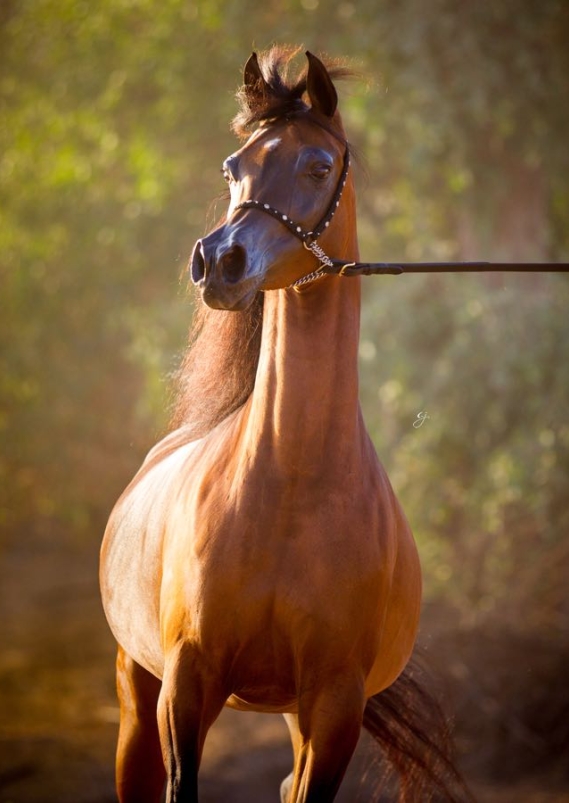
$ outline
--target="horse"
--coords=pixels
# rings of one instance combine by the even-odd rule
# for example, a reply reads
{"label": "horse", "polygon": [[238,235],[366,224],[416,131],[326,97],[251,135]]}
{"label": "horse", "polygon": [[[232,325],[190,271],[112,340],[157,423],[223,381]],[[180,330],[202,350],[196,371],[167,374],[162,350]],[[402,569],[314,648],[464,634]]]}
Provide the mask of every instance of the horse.
{"label": "horse", "polygon": [[205,736],[225,705],[240,711],[281,713],[288,724],[294,755],[293,772],[281,783],[281,803],[328,803],[334,800],[364,725],[400,769],[401,799],[424,801],[441,792],[450,800],[460,800],[446,780],[453,767],[437,739],[437,724],[408,665],[416,639],[421,603],[421,569],[413,535],[367,432],[359,404],[357,359],[362,280],[322,273],[330,252],[348,265],[358,259],[355,200],[349,146],[338,109],[335,81],[347,72],[307,52],[307,67],[292,80],[289,65],[297,51],[276,48],[247,60],[234,129],[243,143],[222,165],[231,196],[225,220],[195,245],[188,269],[202,301],[191,346],[180,371],[180,399],[172,430],[154,447],[112,511],[101,550],[100,579],[104,611],[118,645],[117,674],[120,720],[116,766],[117,793],[121,803],[159,803],[165,785],[167,803],[198,802],[198,773]]}

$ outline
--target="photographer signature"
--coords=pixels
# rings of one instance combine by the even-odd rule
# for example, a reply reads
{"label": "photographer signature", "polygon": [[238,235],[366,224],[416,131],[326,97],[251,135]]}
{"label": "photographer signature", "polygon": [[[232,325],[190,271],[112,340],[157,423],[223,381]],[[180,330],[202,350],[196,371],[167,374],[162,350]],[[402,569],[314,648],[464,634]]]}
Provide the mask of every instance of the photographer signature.
{"label": "photographer signature", "polygon": [[423,411],[419,412],[416,419],[413,423],[413,427],[417,429],[417,428],[421,427],[426,419],[430,419],[430,417],[426,411]]}

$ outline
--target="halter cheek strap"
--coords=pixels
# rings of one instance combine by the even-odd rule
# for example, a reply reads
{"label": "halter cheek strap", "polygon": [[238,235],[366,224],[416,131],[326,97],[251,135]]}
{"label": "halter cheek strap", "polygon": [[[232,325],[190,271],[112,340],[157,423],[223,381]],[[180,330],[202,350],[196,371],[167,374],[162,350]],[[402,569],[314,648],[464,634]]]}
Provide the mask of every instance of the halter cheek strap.
{"label": "halter cheek strap", "polygon": [[288,228],[297,238],[301,240],[305,248],[313,253],[320,262],[319,269],[296,281],[292,286],[298,286],[322,277],[328,272],[338,272],[342,273],[344,268],[352,267],[355,263],[346,263],[338,260],[334,260],[327,256],[317,241],[323,232],[328,228],[339,205],[346,182],[350,164],[349,151],[346,147],[342,171],[333,197],[324,215],[316,227],[310,231],[306,231],[289,217],[267,203],[255,200],[246,200],[237,205],[235,209],[256,209],[270,215]]}

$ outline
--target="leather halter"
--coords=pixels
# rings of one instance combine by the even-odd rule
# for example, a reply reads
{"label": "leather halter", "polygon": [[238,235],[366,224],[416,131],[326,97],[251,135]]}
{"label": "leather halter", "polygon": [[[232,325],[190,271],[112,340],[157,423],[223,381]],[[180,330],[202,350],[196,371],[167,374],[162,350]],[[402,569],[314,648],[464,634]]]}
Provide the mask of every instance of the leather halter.
{"label": "leather halter", "polygon": [[305,230],[288,216],[267,203],[255,200],[246,200],[237,205],[235,209],[256,209],[270,215],[288,228],[297,238],[301,240],[305,248],[313,253],[320,262],[319,268],[290,285],[296,287],[322,277],[328,273],[343,273],[342,269],[355,266],[355,262],[347,263],[329,258],[317,242],[320,236],[329,226],[338,207],[346,184],[350,163],[349,149],[346,145],[342,172],[332,199],[325,213],[318,224],[310,231]]}
{"label": "leather halter", "polygon": [[343,168],[333,198],[320,222],[312,231],[306,231],[287,216],[267,203],[254,200],[247,200],[237,205],[235,209],[256,209],[270,215],[287,227],[320,262],[319,268],[294,282],[291,286],[297,287],[329,275],[355,276],[362,275],[399,275],[405,273],[489,272],[503,271],[508,272],[569,272],[569,263],[520,263],[472,262],[378,263],[362,262],[349,262],[328,257],[317,241],[321,234],[328,228],[339,205],[346,182],[350,164],[349,150],[346,144]]}

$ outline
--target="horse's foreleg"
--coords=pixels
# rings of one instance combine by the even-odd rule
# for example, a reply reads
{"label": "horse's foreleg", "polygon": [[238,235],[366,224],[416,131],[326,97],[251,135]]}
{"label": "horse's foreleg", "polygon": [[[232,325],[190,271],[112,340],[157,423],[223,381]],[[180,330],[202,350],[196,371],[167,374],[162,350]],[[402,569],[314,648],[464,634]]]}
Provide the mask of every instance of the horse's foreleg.
{"label": "horse's foreleg", "polygon": [[298,717],[287,716],[287,721],[291,734],[295,756],[294,772],[291,783],[289,778],[285,779],[281,788],[281,799],[286,803],[331,803],[335,798],[358,741],[361,728],[365,700],[362,683],[337,679],[330,684],[300,696]]}
{"label": "horse's foreleg", "polygon": [[120,706],[120,723],[116,762],[116,777],[117,793],[120,803],[159,803],[166,779],[159,738],[157,722],[157,705],[161,684],[159,680],[136,663],[119,648],[117,659],[117,688]]}
{"label": "horse's foreleg", "polygon": [[227,697],[217,679],[206,669],[205,665],[193,648],[185,644],[167,657],[158,708],[159,730],[167,776],[167,803],[198,803],[198,771],[207,732],[219,714]]}
{"label": "horse's foreleg", "polygon": [[[293,749],[294,761],[296,767],[302,744],[302,738],[299,727],[297,714],[289,713],[283,715],[289,731]],[[281,782],[280,793],[281,803],[288,803],[291,799],[291,794],[294,781],[294,770]]]}

